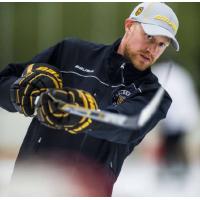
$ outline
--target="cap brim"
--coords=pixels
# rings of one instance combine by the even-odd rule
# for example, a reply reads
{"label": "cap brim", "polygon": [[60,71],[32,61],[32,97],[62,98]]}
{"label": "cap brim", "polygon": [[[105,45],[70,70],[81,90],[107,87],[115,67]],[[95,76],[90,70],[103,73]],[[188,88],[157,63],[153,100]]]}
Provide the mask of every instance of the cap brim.
{"label": "cap brim", "polygon": [[149,24],[141,23],[142,27],[143,27],[144,31],[146,34],[156,36],[156,35],[165,36],[171,39],[172,41],[171,40],[172,46],[177,50],[175,51],[179,51],[179,44],[175,37],[172,34],[172,33],[165,29],[157,25]]}

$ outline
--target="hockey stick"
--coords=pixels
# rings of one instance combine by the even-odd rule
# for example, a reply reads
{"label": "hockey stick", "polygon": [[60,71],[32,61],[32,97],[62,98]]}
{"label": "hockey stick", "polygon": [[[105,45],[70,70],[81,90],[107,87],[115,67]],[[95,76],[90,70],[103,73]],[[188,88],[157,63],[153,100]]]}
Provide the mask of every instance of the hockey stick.
{"label": "hockey stick", "polygon": [[49,94],[49,96],[54,102],[58,104],[59,107],[62,111],[76,115],[81,116],[87,117],[100,122],[106,123],[117,126],[129,129],[131,129],[135,130],[140,128],[144,126],[149,120],[156,111],[160,104],[165,92],[164,87],[166,85],[171,69],[171,65],[170,63],[169,67],[163,87],[161,86],[156,93],[152,99],[141,111],[138,115],[133,116],[129,116],[121,114],[114,113],[106,111],[98,110],[92,110],[81,107],[74,106],[73,104],[69,104],[60,100],[56,99],[56,98]]}

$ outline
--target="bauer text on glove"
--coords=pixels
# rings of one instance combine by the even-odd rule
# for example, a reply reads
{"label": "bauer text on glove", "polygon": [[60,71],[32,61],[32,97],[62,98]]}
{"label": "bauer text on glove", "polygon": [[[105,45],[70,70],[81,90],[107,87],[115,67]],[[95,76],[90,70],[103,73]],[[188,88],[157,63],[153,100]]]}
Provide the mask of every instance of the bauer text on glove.
{"label": "bauer text on glove", "polygon": [[59,89],[63,87],[62,82],[61,74],[57,68],[48,64],[41,63],[37,63],[35,64],[31,64],[27,66],[22,75],[19,79],[18,79],[12,84],[10,92],[11,92],[11,100],[17,111],[25,115],[26,116],[32,116],[34,112],[35,107],[34,102],[35,98],[45,91],[49,88],[55,88]]}

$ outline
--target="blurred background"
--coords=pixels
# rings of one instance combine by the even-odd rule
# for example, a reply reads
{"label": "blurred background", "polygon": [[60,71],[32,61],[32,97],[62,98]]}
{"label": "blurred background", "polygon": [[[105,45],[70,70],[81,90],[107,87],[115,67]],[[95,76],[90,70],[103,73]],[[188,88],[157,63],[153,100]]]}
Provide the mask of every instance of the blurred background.
{"label": "blurred background", "polygon": [[[177,36],[180,46],[180,53],[176,52],[170,47],[160,60],[161,67],[170,60],[181,68],[189,79],[188,83],[191,93],[187,91],[185,86],[180,82],[176,82],[172,87],[175,91],[175,85],[179,85],[178,91],[184,93],[184,98],[189,100],[182,106],[186,109],[181,114],[176,116],[177,111],[171,119],[178,119],[181,115],[186,117],[177,122],[180,126],[175,131],[168,128],[174,126],[174,123],[166,125],[162,123],[153,130],[136,149],[130,157],[126,160],[119,178],[114,189],[113,196],[200,196],[199,184],[200,180],[200,129],[199,106],[200,84],[199,78],[200,72],[200,59],[199,54],[200,42],[199,38],[200,32],[200,3],[178,3],[172,2],[167,4],[172,7],[179,19],[180,24]],[[109,44],[113,43],[116,39],[123,36],[124,30],[124,19],[129,16],[134,7],[138,3],[66,3],[0,3],[0,70],[9,63],[23,62],[28,60],[41,51],[53,45],[66,37],[75,37],[99,43]],[[0,196],[4,194],[5,188],[9,181],[17,154],[31,119],[27,118],[15,113],[10,113],[0,108]],[[172,91],[168,88],[171,95],[180,93]],[[180,125],[185,123],[186,128]],[[180,98],[178,102],[183,103]],[[174,133],[175,137],[171,137]],[[165,136],[169,133],[170,136]]]}

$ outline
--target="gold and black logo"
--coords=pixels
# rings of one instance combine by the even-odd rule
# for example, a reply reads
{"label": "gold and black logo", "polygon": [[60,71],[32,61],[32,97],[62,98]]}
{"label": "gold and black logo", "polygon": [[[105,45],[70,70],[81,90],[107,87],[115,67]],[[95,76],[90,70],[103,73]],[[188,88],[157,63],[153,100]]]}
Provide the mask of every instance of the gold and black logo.
{"label": "gold and black logo", "polygon": [[114,105],[118,105],[124,102],[126,99],[127,98],[131,95],[131,92],[127,90],[122,89],[122,90],[117,91],[114,95]]}
{"label": "gold and black logo", "polygon": [[136,16],[140,15],[142,12],[144,8],[143,7],[139,7],[137,11],[135,13]]}
{"label": "gold and black logo", "polygon": [[126,97],[120,96],[119,95],[117,100],[116,101],[117,106],[118,105],[124,102],[125,98]]}

